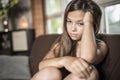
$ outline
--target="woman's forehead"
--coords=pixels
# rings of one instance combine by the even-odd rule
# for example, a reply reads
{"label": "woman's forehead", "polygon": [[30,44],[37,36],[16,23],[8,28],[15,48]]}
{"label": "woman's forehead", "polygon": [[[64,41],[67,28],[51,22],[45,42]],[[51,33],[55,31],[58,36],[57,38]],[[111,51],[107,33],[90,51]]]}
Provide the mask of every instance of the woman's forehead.
{"label": "woman's forehead", "polygon": [[80,10],[76,10],[76,11],[69,12],[67,18],[67,19],[74,20],[83,20],[85,14],[84,11]]}

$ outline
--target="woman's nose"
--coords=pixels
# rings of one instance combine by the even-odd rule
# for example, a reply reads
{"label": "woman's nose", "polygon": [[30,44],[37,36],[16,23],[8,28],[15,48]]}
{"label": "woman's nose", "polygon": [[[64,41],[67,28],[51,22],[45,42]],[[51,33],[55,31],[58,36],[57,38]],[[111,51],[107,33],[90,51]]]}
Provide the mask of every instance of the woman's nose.
{"label": "woman's nose", "polygon": [[76,28],[75,24],[72,24],[72,30],[73,32],[77,31],[77,26]]}

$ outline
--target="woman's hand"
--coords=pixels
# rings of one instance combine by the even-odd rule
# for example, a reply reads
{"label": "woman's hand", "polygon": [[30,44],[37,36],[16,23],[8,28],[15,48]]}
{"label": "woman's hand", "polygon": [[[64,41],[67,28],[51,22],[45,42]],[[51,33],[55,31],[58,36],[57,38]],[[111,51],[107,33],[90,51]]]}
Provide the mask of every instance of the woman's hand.
{"label": "woman's hand", "polygon": [[70,57],[64,57],[66,58],[64,66],[67,70],[79,77],[82,78],[88,78],[90,75],[92,68],[86,61],[80,58]]}
{"label": "woman's hand", "polygon": [[86,12],[84,18],[83,22],[85,23],[83,24],[89,23],[93,24],[93,14],[92,16],[91,12]]}

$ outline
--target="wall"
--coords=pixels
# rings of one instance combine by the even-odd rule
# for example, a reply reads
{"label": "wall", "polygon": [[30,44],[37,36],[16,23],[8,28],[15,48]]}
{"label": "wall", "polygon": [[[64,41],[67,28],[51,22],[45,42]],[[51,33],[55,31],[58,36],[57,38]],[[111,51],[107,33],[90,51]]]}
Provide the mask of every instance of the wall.
{"label": "wall", "polygon": [[93,0],[95,1],[99,4],[101,4],[99,5],[108,4],[112,2],[112,3],[116,2],[120,2],[120,0]]}
{"label": "wall", "polygon": [[8,14],[9,16],[9,20],[10,18],[9,22],[9,26],[10,30],[22,29],[21,28],[20,21],[23,17],[27,22],[27,25],[29,25],[25,28],[33,28],[32,17],[31,5],[31,1],[29,0],[19,0],[19,3],[12,8],[10,10]]}
{"label": "wall", "polygon": [[32,6],[32,12],[33,20],[33,24],[35,31],[36,37],[37,37],[44,34],[44,11],[43,4],[43,0],[31,0]]}

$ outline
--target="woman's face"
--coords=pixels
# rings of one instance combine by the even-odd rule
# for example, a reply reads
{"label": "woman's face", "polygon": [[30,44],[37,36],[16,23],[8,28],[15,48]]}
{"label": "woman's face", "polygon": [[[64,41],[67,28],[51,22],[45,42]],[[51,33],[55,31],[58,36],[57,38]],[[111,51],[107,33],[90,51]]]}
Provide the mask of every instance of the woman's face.
{"label": "woman's face", "polygon": [[69,12],[67,18],[67,23],[66,21],[67,27],[67,31],[72,40],[80,40],[83,32],[84,25],[83,20],[85,13],[81,10],[77,10],[75,11]]}

